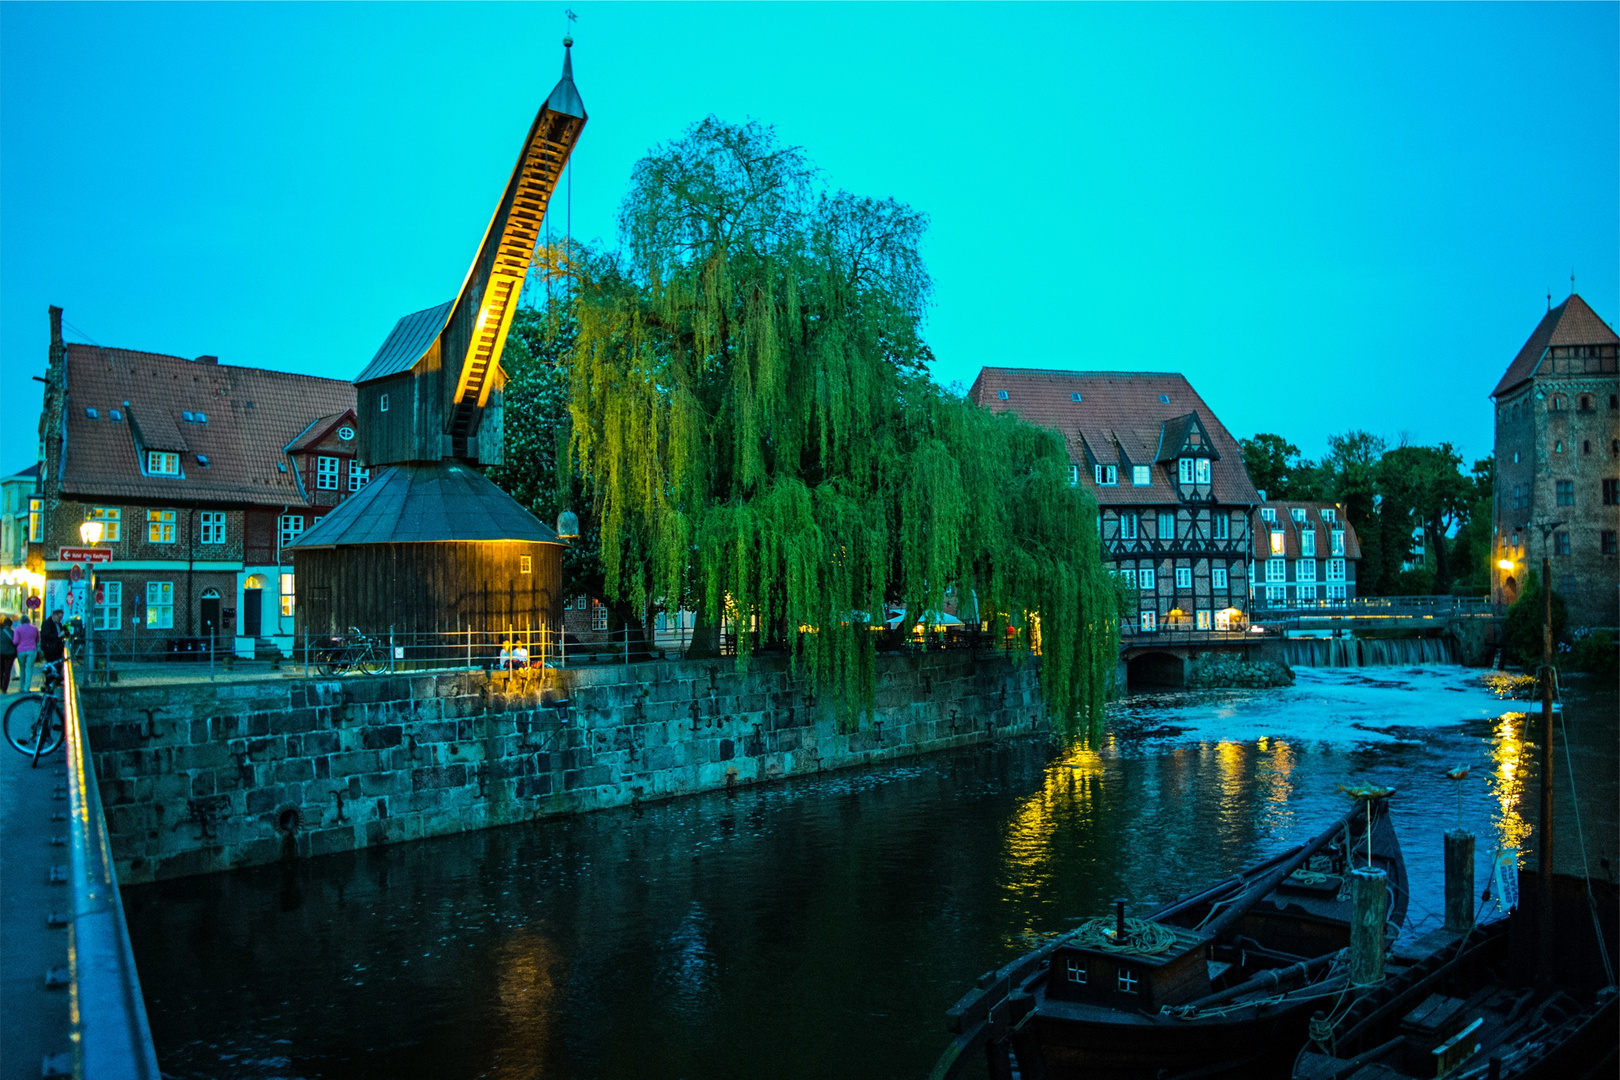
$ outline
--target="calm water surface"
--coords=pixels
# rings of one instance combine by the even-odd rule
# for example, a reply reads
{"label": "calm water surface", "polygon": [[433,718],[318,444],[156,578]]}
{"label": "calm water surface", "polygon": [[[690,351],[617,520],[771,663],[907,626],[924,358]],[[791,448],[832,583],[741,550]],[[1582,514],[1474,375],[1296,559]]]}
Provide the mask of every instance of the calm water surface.
{"label": "calm water surface", "polygon": [[[717,795],[401,845],[305,863],[127,889],[124,898],[161,1064],[170,1077],[435,1078],[486,1077],[919,1077],[946,1042],[942,1013],[980,974],[1123,895],[1144,907],[1211,880],[1320,827],[1347,804],[1337,784],[1365,780],[1396,786],[1395,816],[1414,890],[1408,932],[1439,924],[1441,830],[1455,825],[1459,803],[1443,769],[1473,763],[1460,814],[1479,837],[1481,871],[1496,845],[1522,844],[1531,860],[1537,778],[1521,705],[1498,700],[1463,668],[1339,670],[1301,669],[1294,689],[1141,696],[1114,708],[1101,746],[1056,754],[1029,740]],[[1616,692],[1574,679],[1566,697],[1586,854],[1595,873],[1619,865]],[[1567,773],[1558,780],[1559,869],[1579,872],[1581,854]]]}

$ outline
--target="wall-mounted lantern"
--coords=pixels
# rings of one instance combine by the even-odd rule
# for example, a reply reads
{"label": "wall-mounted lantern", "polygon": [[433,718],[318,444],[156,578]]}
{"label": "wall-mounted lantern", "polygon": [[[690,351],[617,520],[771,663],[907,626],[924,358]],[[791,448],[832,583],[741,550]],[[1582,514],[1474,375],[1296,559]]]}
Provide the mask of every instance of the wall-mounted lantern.
{"label": "wall-mounted lantern", "polygon": [[558,537],[565,540],[577,539],[579,535],[579,521],[577,515],[569,510],[564,510],[558,515],[556,529]]}

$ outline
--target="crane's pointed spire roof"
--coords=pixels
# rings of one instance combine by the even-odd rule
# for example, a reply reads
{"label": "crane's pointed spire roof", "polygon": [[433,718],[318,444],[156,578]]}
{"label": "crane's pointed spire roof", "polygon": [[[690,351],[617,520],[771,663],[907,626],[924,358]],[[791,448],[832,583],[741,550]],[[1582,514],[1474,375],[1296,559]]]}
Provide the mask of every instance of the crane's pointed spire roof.
{"label": "crane's pointed spire roof", "polygon": [[559,114],[576,117],[582,120],[588,117],[574,82],[571,59],[572,37],[564,37],[565,52],[561,77],[546,101],[546,108]]}

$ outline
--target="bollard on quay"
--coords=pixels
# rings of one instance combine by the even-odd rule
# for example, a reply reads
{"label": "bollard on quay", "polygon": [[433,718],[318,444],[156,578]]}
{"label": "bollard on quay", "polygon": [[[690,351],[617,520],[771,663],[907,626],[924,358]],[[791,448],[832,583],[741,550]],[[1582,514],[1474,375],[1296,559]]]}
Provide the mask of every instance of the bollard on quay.
{"label": "bollard on quay", "polygon": [[1444,902],[1445,930],[1464,934],[1474,926],[1473,891],[1475,868],[1475,838],[1472,833],[1459,829],[1447,831],[1444,835]]}
{"label": "bollard on quay", "polygon": [[1357,868],[1350,871],[1352,902],[1351,940],[1349,950],[1350,980],[1353,987],[1361,988],[1374,986],[1382,982],[1384,977],[1385,933],[1388,905],[1387,874],[1380,868]]}

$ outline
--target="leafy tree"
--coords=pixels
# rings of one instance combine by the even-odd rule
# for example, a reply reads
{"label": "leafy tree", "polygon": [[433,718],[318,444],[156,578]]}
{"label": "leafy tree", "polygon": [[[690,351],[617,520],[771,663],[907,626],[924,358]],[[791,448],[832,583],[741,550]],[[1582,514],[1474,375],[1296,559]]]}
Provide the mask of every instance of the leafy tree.
{"label": "leafy tree", "polygon": [[803,154],[760,123],[732,125],[710,117],[637,163],[619,216],[623,252],[581,250],[568,270],[577,281],[578,337],[566,355],[574,464],[588,487],[606,593],[640,611],[689,602],[708,626],[724,621],[737,628],[740,665],[761,639],[784,644],[797,667],[838,702],[840,722],[851,727],[874,701],[874,641],[886,607],[902,607],[911,619],[954,598],[965,619],[1011,627],[1022,648],[1038,636],[1044,699],[1057,727],[1074,735],[1098,723],[1117,655],[1117,591],[1102,563],[1095,500],[1068,481],[1068,455],[1061,435],[980,408],[928,380],[920,328],[931,285],[917,249],[926,218],[900,203],[825,190]]}
{"label": "leafy tree", "polygon": [[[1504,639],[1510,655],[1526,668],[1533,668],[1540,663],[1543,654],[1544,598],[1539,572],[1533,569],[1526,572],[1524,587],[1518,599],[1509,606],[1504,623]],[[1567,610],[1563,598],[1555,589],[1552,594],[1552,620],[1554,642],[1562,640],[1567,623]]]}
{"label": "leafy tree", "polygon": [[1377,467],[1386,445],[1382,438],[1359,429],[1328,438],[1329,451],[1319,466],[1329,500],[1340,503],[1360,543],[1362,556],[1358,572],[1357,592],[1366,595],[1389,594],[1407,549],[1403,540],[1395,554],[1393,572],[1388,570],[1385,552],[1388,547],[1379,513],[1379,491]]}
{"label": "leafy tree", "polygon": [[1322,480],[1317,467],[1311,461],[1300,456],[1299,448],[1276,434],[1258,433],[1253,438],[1240,441],[1244,465],[1252,481],[1269,499],[1310,501],[1322,498]]}
{"label": "leafy tree", "polygon": [[1492,501],[1494,485],[1494,458],[1489,457],[1474,461],[1469,480],[1470,487],[1467,502],[1466,519],[1457,532],[1452,544],[1453,571],[1456,580],[1474,591],[1488,590],[1490,586],[1492,557],[1494,552],[1492,529]]}
{"label": "leafy tree", "polygon": [[1448,442],[1434,447],[1403,445],[1385,453],[1378,464],[1376,476],[1382,498],[1380,512],[1386,520],[1386,537],[1390,528],[1403,529],[1408,538],[1421,530],[1427,552],[1433,556],[1433,592],[1449,595],[1452,583],[1448,535],[1452,527],[1465,521],[1472,485],[1459,470],[1463,461]]}

